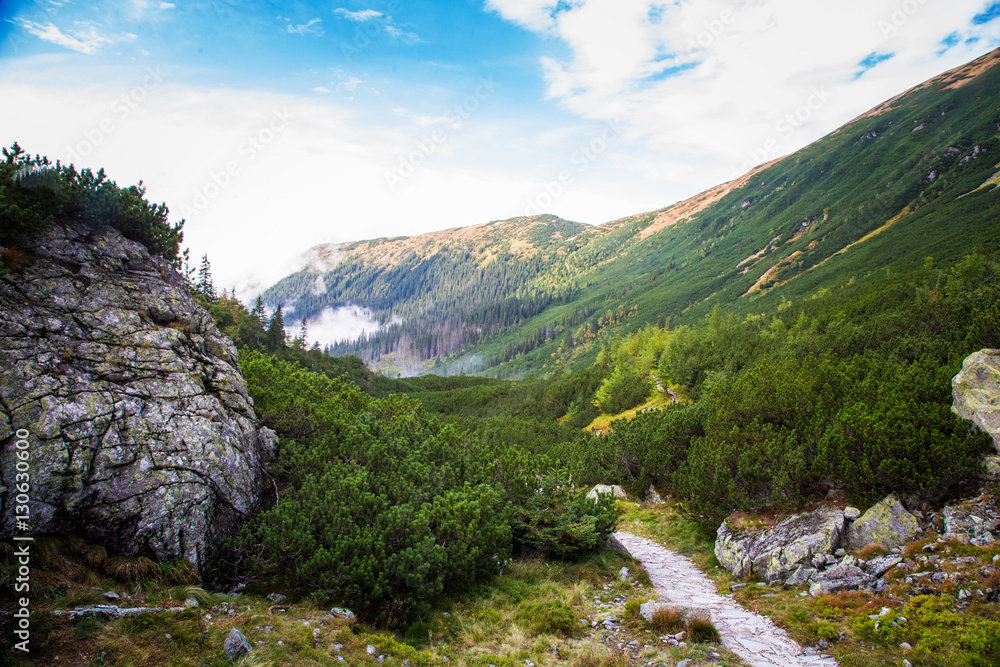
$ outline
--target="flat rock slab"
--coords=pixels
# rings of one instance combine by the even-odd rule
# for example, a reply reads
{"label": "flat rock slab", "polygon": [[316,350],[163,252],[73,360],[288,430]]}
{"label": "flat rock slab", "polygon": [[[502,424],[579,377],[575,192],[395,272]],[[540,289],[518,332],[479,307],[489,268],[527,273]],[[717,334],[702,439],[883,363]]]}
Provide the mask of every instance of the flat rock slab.
{"label": "flat rock slab", "polygon": [[838,664],[833,657],[804,654],[803,648],[767,618],[745,609],[731,598],[718,595],[715,586],[688,558],[670,551],[652,541],[624,532],[618,532],[613,535],[646,568],[655,589],[659,594],[667,596],[676,604],[708,609],[722,639],[723,646],[737,654],[751,667],[833,667]]}

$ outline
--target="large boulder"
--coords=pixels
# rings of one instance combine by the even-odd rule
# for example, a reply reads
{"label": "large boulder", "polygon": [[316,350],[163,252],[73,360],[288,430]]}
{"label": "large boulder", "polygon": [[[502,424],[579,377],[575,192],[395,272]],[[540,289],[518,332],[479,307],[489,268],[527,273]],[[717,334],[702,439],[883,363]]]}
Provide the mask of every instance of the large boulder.
{"label": "large boulder", "polygon": [[189,560],[206,576],[215,564],[217,542],[266,504],[273,487],[263,467],[273,454],[274,435],[256,420],[231,340],[218,330],[210,315],[192,300],[185,280],[165,262],[111,228],[55,225],[24,252],[32,262],[0,278],[0,483],[0,540],[24,529],[15,523],[16,477],[19,452],[28,451],[31,481],[28,525],[32,533],[78,533],[120,555]]}
{"label": "large boulder", "polygon": [[913,540],[920,531],[919,521],[905,509],[895,495],[891,494],[870,508],[859,518],[850,524],[847,539],[848,549],[859,550],[871,544],[877,544],[888,550],[900,547]]}
{"label": "large boulder", "polygon": [[735,515],[724,520],[718,531],[715,547],[715,553],[721,565],[732,573],[735,578],[743,578],[753,574],[770,582],[785,580],[801,567],[810,568],[814,557],[821,554],[832,554],[840,546],[845,524],[844,514],[838,507],[822,506],[810,512],[789,516],[771,528],[762,529],[744,525]]}
{"label": "large boulder", "polygon": [[992,436],[995,447],[1000,453],[1000,350],[992,349],[984,349],[971,355],[964,360],[962,370],[952,379],[953,397],[953,411],[963,418],[970,420],[978,427]]}

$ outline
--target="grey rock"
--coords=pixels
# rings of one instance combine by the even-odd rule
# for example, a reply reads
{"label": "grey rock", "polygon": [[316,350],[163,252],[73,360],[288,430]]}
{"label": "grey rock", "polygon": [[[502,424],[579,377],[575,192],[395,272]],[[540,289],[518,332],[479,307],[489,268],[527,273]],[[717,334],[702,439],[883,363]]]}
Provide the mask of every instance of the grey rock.
{"label": "grey rock", "polygon": [[286,596],[280,593],[272,592],[266,596],[266,599],[276,604],[283,602],[286,598]]}
{"label": "grey rock", "polygon": [[839,564],[822,572],[817,575],[817,581],[821,581],[848,578],[855,577],[860,578],[864,578],[868,576],[863,570],[856,566],[844,563],[845,564]]}
{"label": "grey rock", "polygon": [[619,571],[618,576],[619,581],[629,581],[631,578],[631,573],[628,567],[622,567]]}
{"label": "grey rock", "polygon": [[599,494],[604,495],[612,495],[617,499],[626,499],[627,495],[623,488],[618,485],[596,485],[587,493],[587,498],[597,500]]}
{"label": "grey rock", "polygon": [[[273,454],[275,434],[261,427],[251,406],[232,341],[218,330],[208,313],[193,301],[183,278],[164,261],[110,227],[95,229],[78,225],[54,225],[26,251],[38,259],[0,278],[0,439],[9,442],[0,452],[0,506],[7,507],[15,472],[14,430],[28,430],[33,463],[32,528],[36,533],[78,533],[127,557],[143,554],[159,560],[184,559],[196,565],[204,579],[216,564],[216,545],[264,505],[273,488],[263,469]],[[13,512],[0,516],[0,539],[9,539],[15,531]]]}
{"label": "grey rock", "polygon": [[810,587],[809,594],[813,597],[844,591],[855,590],[866,588],[869,584],[871,580],[867,577],[848,577],[839,579],[827,579],[813,583]]}
{"label": "grey rock", "polygon": [[754,574],[770,582],[783,582],[800,567],[819,567],[817,558],[821,556],[824,565],[828,554],[839,548],[845,524],[843,512],[836,507],[822,506],[811,512],[789,516],[770,529],[743,529],[729,518],[724,521],[718,531],[715,547],[715,553],[722,567],[732,572],[734,577],[741,578]]}
{"label": "grey rock", "polygon": [[343,608],[332,608],[326,615],[331,617],[344,619],[350,621],[354,621],[356,617],[355,613],[349,609]]}
{"label": "grey rock", "polygon": [[860,510],[857,507],[849,506],[844,508],[844,515],[846,520],[851,521],[856,520],[861,514]]}
{"label": "grey rock", "polygon": [[816,580],[819,573],[815,568],[807,567],[799,567],[784,583],[785,588],[808,583]]}
{"label": "grey rock", "polygon": [[120,599],[120,596],[116,593],[112,591],[107,591],[102,594],[107,599],[112,601]]}
{"label": "grey rock", "polygon": [[990,503],[981,497],[975,501],[968,501],[958,504],[946,506],[943,511],[945,531],[944,539],[983,546],[996,541],[996,533],[1000,527],[1000,515]]}
{"label": "grey rock", "polygon": [[849,525],[847,540],[850,549],[859,550],[871,544],[878,544],[888,550],[901,546],[913,540],[920,531],[918,520],[905,509],[895,495],[891,494],[869,509],[859,518]]}
{"label": "grey rock", "polygon": [[622,544],[614,534],[609,534],[604,541],[604,547],[612,549],[628,554],[629,553],[628,549]]}
{"label": "grey rock", "polygon": [[990,349],[983,349],[971,355],[964,360],[962,370],[952,379],[953,401],[952,411],[961,417],[972,421],[976,426],[990,435],[996,448],[1000,453],[1000,350]]}
{"label": "grey rock", "polygon": [[903,560],[900,556],[884,556],[872,559],[864,563],[861,567],[871,576],[880,577],[895,566],[900,564]]}
{"label": "grey rock", "polygon": [[240,630],[234,627],[229,634],[224,644],[223,651],[225,656],[230,662],[234,662],[243,656],[251,652],[254,648]]}
{"label": "grey rock", "polygon": [[662,504],[664,501],[653,485],[651,484],[647,491],[645,500],[647,504],[654,505]]}

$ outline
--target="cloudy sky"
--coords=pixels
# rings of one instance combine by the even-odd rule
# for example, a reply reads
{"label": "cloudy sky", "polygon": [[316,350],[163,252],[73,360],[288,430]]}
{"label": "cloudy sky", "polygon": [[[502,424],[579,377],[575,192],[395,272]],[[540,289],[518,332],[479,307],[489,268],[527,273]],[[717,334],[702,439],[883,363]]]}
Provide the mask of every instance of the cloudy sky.
{"label": "cloudy sky", "polygon": [[684,0],[345,0],[273,2],[254,0],[151,0],[0,2],[0,141],[82,166],[103,167],[121,186],[144,180],[150,200],[167,202],[174,220],[185,218],[185,243],[196,257],[207,251],[219,286],[238,286],[243,294],[288,272],[295,257],[315,243],[412,234],[540,212],[594,224],[667,205],[732,178],[761,162],[792,152],[899,92],[1000,46],[1000,3],[989,0]]}

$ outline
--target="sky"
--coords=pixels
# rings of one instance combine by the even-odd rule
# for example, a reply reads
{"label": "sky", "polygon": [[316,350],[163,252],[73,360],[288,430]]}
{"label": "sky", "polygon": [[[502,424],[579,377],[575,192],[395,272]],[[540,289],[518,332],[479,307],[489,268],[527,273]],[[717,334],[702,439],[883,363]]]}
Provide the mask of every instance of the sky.
{"label": "sky", "polygon": [[666,206],[738,176],[758,164],[795,151],[898,93],[1000,46],[1000,3],[989,0],[554,0],[345,0],[274,2],[251,0],[149,0],[0,2],[0,143],[106,172],[122,186],[143,181],[150,201],[167,203],[173,221],[184,219],[185,245],[197,259],[207,252],[218,289],[235,287],[244,300],[297,267],[303,252],[317,243],[409,235],[543,212],[592,225]]}

